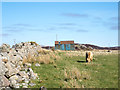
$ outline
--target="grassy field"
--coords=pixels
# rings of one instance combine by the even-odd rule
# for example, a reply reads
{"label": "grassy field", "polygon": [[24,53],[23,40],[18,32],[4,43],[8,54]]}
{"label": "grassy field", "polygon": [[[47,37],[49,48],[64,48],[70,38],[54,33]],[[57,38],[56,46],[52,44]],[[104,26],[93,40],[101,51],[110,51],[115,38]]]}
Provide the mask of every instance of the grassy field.
{"label": "grassy field", "polygon": [[118,88],[118,55],[116,54],[110,54],[104,55],[106,54],[95,55],[94,58],[93,62],[89,63],[86,63],[85,61],[85,57],[84,55],[82,56],[78,54],[76,55],[67,55],[66,52],[58,52],[58,54],[56,54],[60,57],[59,59],[53,58],[54,62],[54,63],[47,64],[41,63],[39,67],[35,66],[35,64],[32,64],[32,68],[34,71],[34,72],[38,74],[39,78],[30,82],[37,84],[34,86],[30,88],[38,88],[42,86],[46,87],[47,88]]}

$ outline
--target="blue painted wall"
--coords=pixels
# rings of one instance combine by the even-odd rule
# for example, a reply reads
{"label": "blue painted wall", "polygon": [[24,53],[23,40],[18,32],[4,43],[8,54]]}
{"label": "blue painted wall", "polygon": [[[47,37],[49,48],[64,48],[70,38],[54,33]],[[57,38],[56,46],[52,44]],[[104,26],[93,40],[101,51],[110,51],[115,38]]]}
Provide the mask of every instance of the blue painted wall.
{"label": "blue painted wall", "polygon": [[65,50],[64,45],[65,44],[61,44],[60,46],[60,50]]}
{"label": "blue painted wall", "polygon": [[74,50],[75,48],[74,49],[74,44],[56,44],[55,47],[55,49],[64,50]]}

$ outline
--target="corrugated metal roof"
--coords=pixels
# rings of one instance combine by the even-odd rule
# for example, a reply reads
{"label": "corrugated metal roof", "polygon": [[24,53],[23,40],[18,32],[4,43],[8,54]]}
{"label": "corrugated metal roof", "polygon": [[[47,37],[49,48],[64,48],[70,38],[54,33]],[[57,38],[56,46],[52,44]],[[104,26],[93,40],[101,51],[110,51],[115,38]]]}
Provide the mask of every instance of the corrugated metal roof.
{"label": "corrugated metal roof", "polygon": [[74,41],[60,41],[60,44],[74,44]]}
{"label": "corrugated metal roof", "polygon": [[55,44],[59,44],[59,41],[55,41]]}
{"label": "corrugated metal roof", "polygon": [[[60,41],[60,44],[74,44],[74,41]],[[55,44],[59,44],[59,41],[55,41]]]}

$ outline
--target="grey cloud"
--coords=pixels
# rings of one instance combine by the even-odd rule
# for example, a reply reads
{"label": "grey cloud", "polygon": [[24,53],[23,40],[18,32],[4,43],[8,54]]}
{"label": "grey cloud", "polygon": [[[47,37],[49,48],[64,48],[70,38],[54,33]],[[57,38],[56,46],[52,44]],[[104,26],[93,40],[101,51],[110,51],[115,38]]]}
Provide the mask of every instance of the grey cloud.
{"label": "grey cloud", "polygon": [[17,27],[16,27],[10,26],[12,27],[2,27],[2,29],[17,29]]}
{"label": "grey cloud", "polygon": [[116,21],[112,22],[114,21],[110,21],[106,22],[102,22],[102,25],[110,29],[111,30],[118,30],[118,26]]}
{"label": "grey cloud", "polygon": [[15,24],[12,26],[18,26],[29,27],[33,27],[33,25],[27,24],[17,23],[19,24]]}
{"label": "grey cloud", "polygon": [[5,37],[10,36],[10,34],[4,33],[2,34],[0,34],[0,36]]}
{"label": "grey cloud", "polygon": [[112,18],[108,18],[111,20],[118,20],[118,17],[110,17]]}
{"label": "grey cloud", "polygon": [[84,18],[89,16],[86,14],[73,13],[62,13],[63,16],[72,17],[78,18],[83,17],[81,18],[85,17]]}
{"label": "grey cloud", "polygon": [[118,26],[111,26],[110,29],[113,30],[118,30]]}
{"label": "grey cloud", "polygon": [[14,33],[25,31],[23,30],[27,30],[26,29],[22,27],[18,27],[14,28],[10,27],[12,28],[8,28],[4,29],[6,28],[3,29],[4,31],[13,32],[11,33],[16,32]]}
{"label": "grey cloud", "polygon": [[64,27],[59,27],[59,29],[72,29],[72,27],[68,27],[62,26]]}
{"label": "grey cloud", "polygon": [[78,32],[88,32],[88,30],[79,29],[79,30],[76,31]]}
{"label": "grey cloud", "polygon": [[45,31],[42,29],[27,29],[30,31]]}
{"label": "grey cloud", "polygon": [[102,18],[100,17],[92,17],[96,20],[102,20]]}
{"label": "grey cloud", "polygon": [[56,30],[55,27],[51,27],[46,30]]}
{"label": "grey cloud", "polygon": [[12,24],[14,25],[3,27],[1,28],[4,30],[10,32],[20,32],[26,30],[27,30],[33,26],[29,24]]}
{"label": "grey cloud", "polygon": [[23,31],[24,30],[16,29],[9,29],[5,31],[12,32],[13,33],[14,32],[15,33]]}
{"label": "grey cloud", "polygon": [[75,26],[77,24],[73,23],[61,23],[58,25],[62,25],[71,26]]}

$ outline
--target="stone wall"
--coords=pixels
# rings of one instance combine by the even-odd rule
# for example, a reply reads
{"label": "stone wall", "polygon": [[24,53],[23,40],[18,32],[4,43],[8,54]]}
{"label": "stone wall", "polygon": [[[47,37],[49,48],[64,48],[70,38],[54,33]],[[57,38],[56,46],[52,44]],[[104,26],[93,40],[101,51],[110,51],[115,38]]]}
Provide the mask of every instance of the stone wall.
{"label": "stone wall", "polygon": [[41,47],[37,44],[33,42],[27,42],[23,43],[23,42],[12,46],[12,48],[9,47],[11,46],[7,44],[3,44],[0,48],[0,89],[3,88],[18,88],[23,87],[21,88],[26,88],[30,85],[31,85],[30,81],[31,79],[35,79],[38,78],[36,72],[35,74],[31,68],[31,64],[29,63],[27,63],[23,64],[23,58],[28,56],[29,55],[33,56],[37,56],[38,54],[37,50],[41,50]]}

